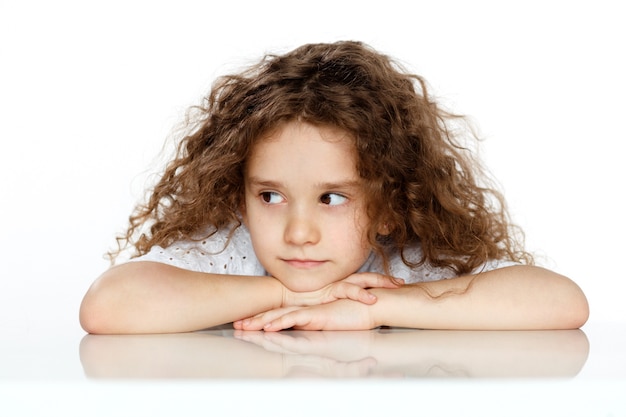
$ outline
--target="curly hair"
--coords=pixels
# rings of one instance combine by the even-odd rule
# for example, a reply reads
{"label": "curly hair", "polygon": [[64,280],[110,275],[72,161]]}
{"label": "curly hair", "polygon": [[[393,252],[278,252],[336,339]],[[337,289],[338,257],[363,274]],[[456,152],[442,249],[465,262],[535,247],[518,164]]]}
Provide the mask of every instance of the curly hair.
{"label": "curly hair", "polygon": [[[238,74],[219,77],[202,104],[190,110],[191,129],[178,145],[176,156],[168,165],[145,203],[136,206],[125,235],[118,237],[118,251],[133,245],[137,256],[146,253],[154,245],[167,246],[178,240],[196,238],[199,231],[241,226],[239,211],[243,205],[245,163],[256,140],[285,122],[297,120],[317,125],[332,126],[346,131],[353,138],[357,156],[357,171],[366,184],[367,208],[371,226],[368,236],[373,249],[385,259],[388,250],[399,250],[406,264],[413,267],[426,262],[434,266],[451,268],[458,274],[469,273],[489,259],[505,259],[532,264],[532,257],[523,250],[521,231],[510,223],[503,198],[488,182],[488,177],[473,152],[464,144],[467,139],[477,140],[470,128],[457,132],[452,127],[463,118],[443,110],[430,96],[424,78],[407,72],[396,61],[360,42],[343,41],[329,44],[307,44],[283,55],[266,55],[260,62]],[[404,255],[410,244],[420,243],[424,256],[418,264],[411,264]],[[378,234],[382,227],[389,232],[384,237]]]}

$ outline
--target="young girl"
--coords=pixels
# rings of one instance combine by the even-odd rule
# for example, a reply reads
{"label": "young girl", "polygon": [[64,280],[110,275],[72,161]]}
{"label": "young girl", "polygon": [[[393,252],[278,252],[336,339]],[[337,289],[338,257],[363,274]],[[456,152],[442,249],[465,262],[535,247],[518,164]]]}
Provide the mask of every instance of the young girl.
{"label": "young girl", "polygon": [[509,222],[501,196],[486,184],[484,175],[458,132],[458,117],[445,112],[429,97],[423,78],[406,73],[391,59],[358,42],[305,45],[281,56],[270,55],[243,73],[219,78],[203,106],[196,108],[194,129],[180,143],[176,157],[170,162],[146,203],[136,208],[122,243],[135,248],[134,260],[110,268],[89,289],[81,305],[80,318],[83,328],[90,333],[142,333],[191,331],[232,322],[236,329],[276,331],[283,329],[370,329],[381,325],[439,329],[553,329],[581,327],[588,318],[588,302],[578,286],[565,277],[532,265],[532,257],[524,251]]}

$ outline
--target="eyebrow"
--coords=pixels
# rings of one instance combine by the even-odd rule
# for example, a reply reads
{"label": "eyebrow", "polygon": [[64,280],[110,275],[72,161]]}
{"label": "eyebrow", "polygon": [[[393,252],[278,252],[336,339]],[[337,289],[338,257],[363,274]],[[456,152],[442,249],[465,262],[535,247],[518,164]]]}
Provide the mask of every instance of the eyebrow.
{"label": "eyebrow", "polygon": [[[315,188],[327,190],[338,190],[360,188],[361,186],[361,181],[357,180],[353,180],[345,180],[329,182],[319,182],[314,184]],[[284,184],[280,182],[261,178],[253,176],[253,177],[248,178],[247,182],[251,185],[272,188],[280,188],[284,186]]]}

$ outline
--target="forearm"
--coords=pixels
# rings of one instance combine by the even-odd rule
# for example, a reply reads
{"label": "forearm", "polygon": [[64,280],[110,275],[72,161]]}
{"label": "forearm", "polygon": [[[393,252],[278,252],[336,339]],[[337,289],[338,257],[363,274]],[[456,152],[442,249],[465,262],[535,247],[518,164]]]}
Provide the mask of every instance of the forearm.
{"label": "forearm", "polygon": [[268,277],[256,277],[229,275],[217,275],[195,272],[153,262],[132,262],[109,269],[94,283],[85,296],[81,305],[80,316],[81,324],[85,330],[91,333],[165,333],[192,331],[230,322],[281,306],[282,297],[282,285],[275,279]]}
{"label": "forearm", "polygon": [[375,326],[382,325],[431,329],[481,329],[485,330],[524,329],[557,329],[578,328],[584,324],[588,316],[588,307],[586,299],[579,287],[567,278],[542,268],[523,266],[517,266],[491,271],[477,275],[433,282],[408,285],[396,290],[378,289],[370,290],[378,296],[378,302],[370,307]]}

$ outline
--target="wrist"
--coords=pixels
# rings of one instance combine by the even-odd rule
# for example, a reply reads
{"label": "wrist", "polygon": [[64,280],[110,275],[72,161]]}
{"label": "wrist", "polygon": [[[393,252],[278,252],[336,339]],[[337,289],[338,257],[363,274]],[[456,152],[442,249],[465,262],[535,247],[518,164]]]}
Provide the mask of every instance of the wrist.
{"label": "wrist", "polygon": [[301,292],[293,291],[279,282],[282,290],[281,305],[280,307],[305,306],[315,305],[324,303],[320,299],[319,291],[309,292]]}
{"label": "wrist", "polygon": [[273,277],[269,277],[273,287],[272,291],[275,296],[271,298],[274,300],[273,305],[273,309],[284,307],[288,305],[289,290],[277,279]]}
{"label": "wrist", "polygon": [[387,295],[388,290],[379,288],[378,288],[368,290],[377,297],[377,301],[373,304],[368,306],[368,309],[370,318],[371,328],[374,328],[382,326],[389,325],[388,320],[385,313],[386,306],[388,303],[388,293]]}
{"label": "wrist", "polygon": [[415,300],[412,292],[406,286],[395,289],[379,288],[369,290],[377,297],[377,302],[369,306],[370,308],[370,321],[374,327],[386,326],[399,327],[414,327],[410,322],[416,311],[415,303],[419,300]]}
{"label": "wrist", "polygon": [[312,300],[309,300],[311,293],[301,292],[292,291],[276,278],[272,278],[277,284],[280,290],[280,303],[276,308],[281,308],[295,306],[301,306],[315,304]]}

